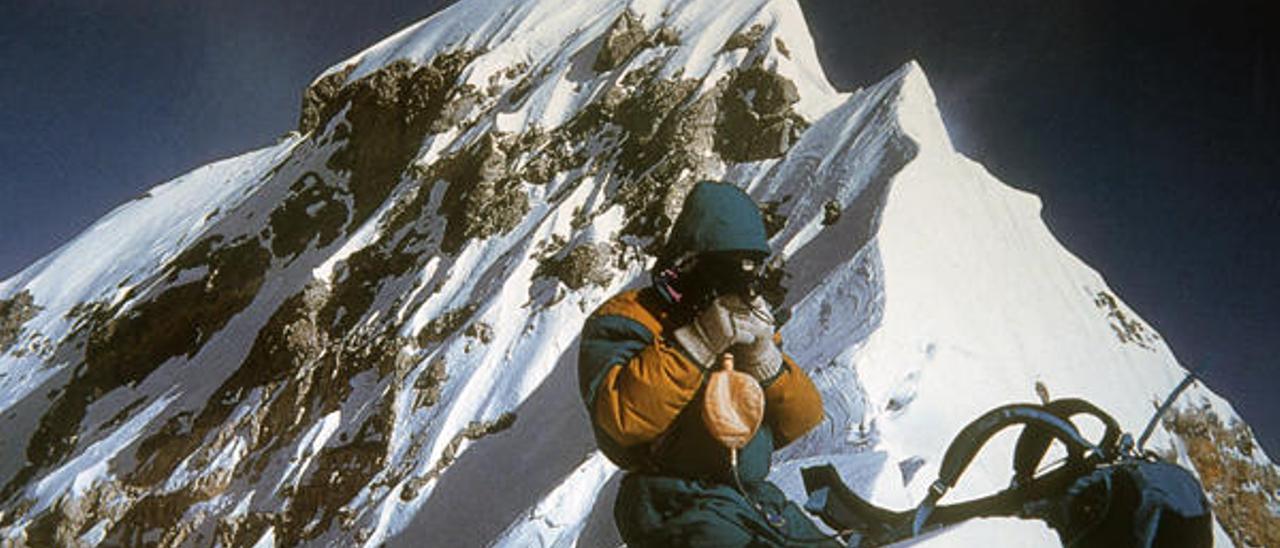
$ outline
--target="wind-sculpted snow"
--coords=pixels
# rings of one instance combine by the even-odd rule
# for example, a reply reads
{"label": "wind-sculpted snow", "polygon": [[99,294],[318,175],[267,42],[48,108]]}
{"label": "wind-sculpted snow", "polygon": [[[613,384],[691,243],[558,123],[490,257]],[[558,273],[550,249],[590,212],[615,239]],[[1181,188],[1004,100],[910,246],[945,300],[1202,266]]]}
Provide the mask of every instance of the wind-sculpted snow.
{"label": "wind-sculpted snow", "polygon": [[[833,460],[855,487],[881,504],[903,507],[918,498],[937,470],[938,454],[961,424],[993,405],[1031,399],[1034,388],[1093,399],[1134,430],[1182,372],[1166,346],[1094,273],[1061,248],[1039,220],[1036,200],[1004,185],[952,150],[923,73],[912,63],[865,90],[837,94],[822,74],[799,8],[790,0],[723,3],[689,0],[550,2],[462,1],[324,72],[304,94],[298,132],[274,147],[201,168],[123,206],[54,254],[0,285],[4,354],[0,354],[0,412],[9,435],[0,442],[0,538],[17,545],[235,545],[268,544],[617,545],[611,510],[618,471],[597,451],[576,388],[576,333],[589,312],[615,291],[645,283],[649,257],[693,182],[707,177],[735,182],[760,201],[775,249],[766,296],[788,312],[783,345],[812,376],[824,396],[826,421],[780,454],[772,477],[798,499],[800,464]],[[962,526],[955,538],[1036,544],[1053,541],[1043,525]],[[1187,463],[1218,463],[1183,421],[1152,444]],[[990,491],[1007,481],[1004,446],[959,489],[962,495]],[[1188,399],[1208,403],[1228,422],[1237,419],[1224,402],[1203,390]],[[1249,453],[1256,470],[1273,470],[1260,450]],[[1215,482],[1225,498],[1245,486]]]}

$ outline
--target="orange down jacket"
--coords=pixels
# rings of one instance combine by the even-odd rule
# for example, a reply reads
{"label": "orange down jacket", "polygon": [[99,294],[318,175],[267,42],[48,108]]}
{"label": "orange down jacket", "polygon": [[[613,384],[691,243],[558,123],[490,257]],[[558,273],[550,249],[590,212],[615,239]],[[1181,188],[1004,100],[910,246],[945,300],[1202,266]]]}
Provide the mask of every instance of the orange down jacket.
{"label": "orange down jacket", "polygon": [[[708,435],[697,410],[708,371],[695,364],[668,336],[677,326],[671,325],[670,306],[656,290],[651,287],[618,294],[599,307],[588,319],[583,330],[579,358],[580,391],[592,423],[598,444],[609,458],[623,469],[683,477],[717,480],[728,480],[728,452]],[[821,397],[806,373],[784,354],[784,371],[764,388],[766,405],[764,422],[758,433],[739,453],[739,468],[743,481],[761,480],[768,474],[772,451],[786,445],[816,426],[823,417]]]}

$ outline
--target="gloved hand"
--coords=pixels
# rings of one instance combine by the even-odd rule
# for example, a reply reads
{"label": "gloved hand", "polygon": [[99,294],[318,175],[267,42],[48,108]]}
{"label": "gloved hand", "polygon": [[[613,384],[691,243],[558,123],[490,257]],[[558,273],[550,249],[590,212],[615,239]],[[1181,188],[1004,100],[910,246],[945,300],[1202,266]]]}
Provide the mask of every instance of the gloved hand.
{"label": "gloved hand", "polygon": [[682,348],[703,368],[709,368],[716,362],[718,357],[733,345],[754,342],[754,336],[740,327],[752,318],[751,307],[736,295],[723,295],[714,300],[688,324],[674,330],[673,336]]}
{"label": "gloved hand", "polygon": [[748,313],[734,325],[741,331],[750,335],[750,342],[738,342],[730,348],[734,355],[737,369],[752,376],[761,383],[771,380],[781,372],[783,361],[781,353],[774,341],[775,321],[766,304],[760,297],[748,304]]}

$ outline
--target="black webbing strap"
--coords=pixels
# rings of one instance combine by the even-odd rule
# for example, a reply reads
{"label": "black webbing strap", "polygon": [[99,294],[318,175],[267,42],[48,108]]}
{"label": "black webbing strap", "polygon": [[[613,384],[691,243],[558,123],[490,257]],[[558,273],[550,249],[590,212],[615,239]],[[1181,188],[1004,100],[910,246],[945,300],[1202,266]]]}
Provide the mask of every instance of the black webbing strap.
{"label": "black webbing strap", "polygon": [[[912,529],[915,511],[894,511],[877,506],[861,498],[841,481],[837,471],[829,464],[802,469],[806,490],[810,495],[804,509],[818,517],[828,526],[847,535],[848,546],[862,548],[891,544],[916,536]],[[1038,518],[1042,516],[1028,514],[1029,502],[1044,500],[1062,493],[1083,473],[1078,469],[1058,468],[1024,484],[1006,489],[992,495],[958,503],[936,506],[921,534],[978,517],[1005,517]]]}
{"label": "black webbing strap", "polygon": [[1068,463],[1079,463],[1083,461],[1083,457],[1093,446],[1083,438],[1071,423],[1046,410],[1043,406],[1031,404],[1008,404],[989,411],[965,427],[956,437],[946,451],[940,469],[938,479],[931,485],[929,493],[916,509],[912,526],[913,534],[917,534],[923,529],[939,500],[956,482],[987,441],[1001,430],[1016,424],[1033,425],[1048,432],[1050,436],[1063,442],[1068,451]]}
{"label": "black webbing strap", "polygon": [[[879,546],[912,537],[925,531],[977,517],[990,516],[1027,516],[1025,509],[1028,501],[1044,499],[1062,492],[1087,468],[1085,457],[1098,449],[1082,437],[1068,418],[1078,414],[1088,414],[1098,417],[1108,429],[1103,443],[1109,447],[1120,432],[1113,419],[1084,400],[1066,399],[1047,406],[1032,404],[1010,404],[989,411],[963,428],[948,448],[941,464],[938,479],[931,485],[929,495],[912,511],[894,511],[881,508],[862,499],[845,485],[834,468],[828,464],[802,469],[805,487],[810,497],[805,509],[820,517],[829,527],[850,533],[850,546]],[[937,502],[956,482],[981,449],[995,434],[1014,424],[1027,426],[1019,440],[1021,451],[1015,459],[1015,467],[1026,461],[1031,461],[1032,474],[995,495],[940,507]],[[1034,470],[1053,439],[1061,441],[1067,447],[1068,457],[1066,466],[1035,478]],[[1023,438],[1032,432],[1032,436],[1025,443]]]}
{"label": "black webbing strap", "polygon": [[[1117,456],[1112,454],[1118,447],[1122,433],[1115,419],[1091,403],[1077,398],[1066,398],[1051,401],[1043,406],[1045,410],[1069,423],[1076,415],[1086,415],[1094,417],[1104,425],[1104,432],[1102,440],[1097,446],[1099,450],[1105,453],[1103,458],[1113,458]],[[1040,425],[1029,422],[1016,441],[1013,464],[1015,482],[1024,482],[1033,477],[1054,438],[1053,434]]]}

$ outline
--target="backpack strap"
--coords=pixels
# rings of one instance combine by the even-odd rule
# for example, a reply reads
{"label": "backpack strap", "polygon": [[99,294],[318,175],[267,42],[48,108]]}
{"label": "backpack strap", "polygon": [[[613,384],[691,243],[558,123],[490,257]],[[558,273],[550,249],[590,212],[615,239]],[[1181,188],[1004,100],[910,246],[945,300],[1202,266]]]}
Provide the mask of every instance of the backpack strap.
{"label": "backpack strap", "polygon": [[[1071,421],[1076,415],[1092,415],[1104,425],[1104,434],[1098,449],[1103,452],[1103,458],[1109,460],[1116,458],[1122,433],[1115,419],[1091,403],[1079,398],[1064,398],[1049,402],[1044,405],[1044,409],[1055,416],[1075,426]],[[1015,483],[1024,483],[1031,480],[1055,437],[1045,426],[1031,421],[1024,429],[1016,442],[1013,463]]]}
{"label": "backpack strap", "polygon": [[973,421],[958,434],[946,451],[940,469],[938,479],[934,481],[925,499],[917,506],[912,523],[912,534],[916,535],[923,529],[939,500],[957,481],[985,443],[997,433],[1012,425],[1034,425],[1066,445],[1069,463],[1081,463],[1087,452],[1096,448],[1083,438],[1071,423],[1050,412],[1042,406],[1033,404],[1008,404],[989,411]]}
{"label": "backpack strap", "polygon": [[[891,544],[916,536],[913,532],[914,511],[893,511],[873,504],[861,498],[844,484],[835,468],[828,464],[803,468],[801,471],[806,491],[810,495],[804,507],[847,540],[847,546],[862,548]],[[1055,469],[1035,478],[1031,482],[1010,487],[988,496],[956,503],[936,506],[921,532],[952,525],[977,517],[1011,517],[1043,519],[1044,503],[1064,493],[1087,470],[1068,466]]]}
{"label": "backpack strap", "polygon": [[[1004,516],[1023,515],[1027,502],[1046,498],[1065,489],[1085,468],[1085,457],[1096,450],[1069,421],[1042,406],[1034,404],[1010,404],[991,410],[970,423],[958,434],[945,453],[937,480],[931,485],[929,495],[913,510],[898,512],[882,508],[862,499],[842,482],[836,470],[829,465],[810,467],[802,470],[805,487],[810,496],[805,509],[819,517],[829,526],[850,536],[850,546],[879,546],[919,535],[924,529],[945,526],[981,516]],[[987,441],[999,432],[1013,425],[1024,425],[1065,444],[1068,451],[1068,465],[986,497],[940,507],[937,502],[953,486]],[[1060,404],[1062,413],[1085,408],[1075,404]]]}
{"label": "backpack strap", "polygon": [[863,499],[844,484],[835,468],[829,464],[802,468],[801,472],[806,492],[810,495],[804,507],[810,513],[817,516],[828,526],[845,538],[847,546],[862,548],[892,543],[907,537],[904,533],[909,517],[906,513],[889,510],[873,504]]}

